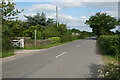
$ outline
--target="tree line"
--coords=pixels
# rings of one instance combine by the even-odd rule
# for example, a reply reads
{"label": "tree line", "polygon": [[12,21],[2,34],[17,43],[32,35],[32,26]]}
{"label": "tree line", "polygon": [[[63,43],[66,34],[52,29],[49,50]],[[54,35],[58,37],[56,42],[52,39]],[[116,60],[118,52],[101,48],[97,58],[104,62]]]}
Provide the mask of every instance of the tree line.
{"label": "tree line", "polygon": [[[55,20],[51,18],[47,18],[46,15],[47,14],[37,12],[34,16],[29,16],[25,15],[23,16],[27,19],[24,21],[18,20],[18,14],[22,13],[25,10],[19,10],[15,8],[15,3],[10,1],[6,2],[3,0],[1,4],[2,6],[0,7],[2,15],[2,27],[3,25],[2,30],[2,50],[5,51],[10,51],[8,50],[12,49],[11,44],[11,37],[31,37],[31,39],[34,39],[34,35],[35,35],[34,31],[37,30],[37,39],[47,39],[53,37],[59,37],[61,38],[61,42],[71,41],[71,40],[79,38],[84,38],[83,34],[84,35],[91,35],[91,33],[85,31],[81,32],[80,30],[76,29],[67,29],[67,25],[66,24],[58,23],[58,27],[57,28],[56,21],[53,21]],[[72,33],[77,33],[82,35],[76,36],[72,36]]]}

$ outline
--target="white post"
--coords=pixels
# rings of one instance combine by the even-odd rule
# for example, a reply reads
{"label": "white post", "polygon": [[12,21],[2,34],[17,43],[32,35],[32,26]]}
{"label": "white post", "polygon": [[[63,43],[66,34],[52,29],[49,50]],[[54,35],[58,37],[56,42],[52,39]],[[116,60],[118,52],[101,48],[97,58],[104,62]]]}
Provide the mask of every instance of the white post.
{"label": "white post", "polygon": [[36,44],[36,29],[35,31],[35,46]]}
{"label": "white post", "polygon": [[20,39],[21,43],[21,47],[24,48],[24,39]]}

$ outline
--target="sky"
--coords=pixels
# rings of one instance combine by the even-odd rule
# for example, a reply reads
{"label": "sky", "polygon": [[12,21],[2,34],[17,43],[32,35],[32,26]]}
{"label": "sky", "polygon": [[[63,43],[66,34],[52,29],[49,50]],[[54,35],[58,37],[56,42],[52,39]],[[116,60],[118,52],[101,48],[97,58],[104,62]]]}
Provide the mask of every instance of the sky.
{"label": "sky", "polygon": [[[30,1],[23,0],[25,1],[21,0],[22,1],[17,0],[15,2],[16,4],[16,8],[20,10],[24,9],[24,13],[23,11],[22,13],[18,15],[20,20],[25,20],[24,14],[25,15],[29,15],[33,16],[34,15],[38,12],[43,12],[45,13],[47,18],[53,18],[55,21],[56,17],[56,6],[58,6],[58,21],[61,23],[63,23],[67,25],[67,28],[71,28],[69,29],[75,28],[80,30],[81,31],[86,31],[91,32],[92,30],[88,25],[84,24],[86,20],[87,20],[91,17],[90,16],[95,14],[96,13],[101,11],[102,13],[106,12],[107,13],[113,17],[118,17],[118,5],[117,0],[113,2],[109,2],[106,0],[106,2],[97,2],[94,0],[90,1],[92,2],[88,2],[84,0],[82,1],[84,2],[79,2],[78,0],[60,1],[44,1],[46,2],[41,1],[41,2],[39,1],[33,2],[29,0]],[[117,28],[113,30],[114,32]]]}

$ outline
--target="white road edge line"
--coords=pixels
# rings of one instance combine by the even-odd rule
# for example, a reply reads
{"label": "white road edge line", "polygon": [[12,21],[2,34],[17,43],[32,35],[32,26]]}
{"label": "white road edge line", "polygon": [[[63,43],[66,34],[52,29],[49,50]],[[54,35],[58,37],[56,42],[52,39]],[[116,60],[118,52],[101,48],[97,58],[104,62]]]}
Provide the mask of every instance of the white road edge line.
{"label": "white road edge line", "polygon": [[58,58],[68,52],[64,52],[64,53],[59,54],[61,55],[56,56],[56,58]]}

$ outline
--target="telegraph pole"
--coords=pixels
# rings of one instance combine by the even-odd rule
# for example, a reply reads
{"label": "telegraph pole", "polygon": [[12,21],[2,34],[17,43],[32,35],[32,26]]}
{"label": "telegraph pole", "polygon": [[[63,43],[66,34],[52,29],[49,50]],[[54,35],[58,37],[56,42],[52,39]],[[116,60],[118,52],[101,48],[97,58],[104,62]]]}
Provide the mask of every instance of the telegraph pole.
{"label": "telegraph pole", "polygon": [[58,28],[58,7],[56,5],[56,24]]}

